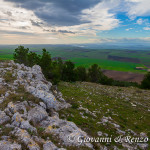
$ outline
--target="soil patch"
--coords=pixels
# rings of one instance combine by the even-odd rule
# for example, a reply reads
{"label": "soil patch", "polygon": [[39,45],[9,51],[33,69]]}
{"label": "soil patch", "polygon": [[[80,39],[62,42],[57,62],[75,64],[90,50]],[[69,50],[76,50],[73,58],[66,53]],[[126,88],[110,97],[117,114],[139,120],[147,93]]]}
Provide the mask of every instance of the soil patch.
{"label": "soil patch", "polygon": [[114,79],[114,80],[123,81],[134,82],[141,83],[142,79],[143,81],[144,75],[144,74],[135,73],[127,72],[116,71],[110,70],[103,70],[103,73],[107,76]]}

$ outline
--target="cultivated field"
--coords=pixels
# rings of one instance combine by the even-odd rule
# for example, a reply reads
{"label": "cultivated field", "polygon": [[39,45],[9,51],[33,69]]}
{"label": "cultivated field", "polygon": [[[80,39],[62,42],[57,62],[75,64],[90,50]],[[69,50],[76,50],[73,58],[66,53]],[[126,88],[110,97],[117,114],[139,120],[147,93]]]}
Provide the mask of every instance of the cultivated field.
{"label": "cultivated field", "polygon": [[[55,45],[28,45],[24,46],[27,47],[32,51],[37,52],[35,53],[41,54],[42,50],[42,48],[46,48],[50,53],[53,57],[61,57],[66,60],[71,60],[75,63],[76,67],[81,65],[87,67],[88,67],[93,64],[96,63],[100,65],[102,69],[109,70],[121,71],[126,72],[145,73],[147,72],[146,70],[148,66],[148,69],[150,66],[150,51],[146,50],[126,50],[98,49],[92,49],[79,47],[75,46]],[[15,48],[17,48],[17,44],[12,46],[0,46],[0,59],[13,59],[13,53]],[[135,69],[137,67],[141,67],[145,68],[145,70],[139,70]]]}

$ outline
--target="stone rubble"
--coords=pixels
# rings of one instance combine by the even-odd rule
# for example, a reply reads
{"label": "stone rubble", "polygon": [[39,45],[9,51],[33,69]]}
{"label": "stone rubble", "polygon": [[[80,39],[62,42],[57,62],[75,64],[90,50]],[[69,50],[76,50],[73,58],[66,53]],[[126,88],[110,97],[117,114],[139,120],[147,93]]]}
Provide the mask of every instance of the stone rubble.
{"label": "stone rubble", "polygon": [[[36,65],[32,67],[27,67],[22,64],[17,64],[12,61],[6,66],[2,61],[0,64],[0,89],[5,89],[7,90],[0,94],[0,104],[7,106],[3,108],[0,107],[0,125],[4,126],[9,129],[7,135],[0,136],[0,150],[20,150],[24,148],[31,150],[41,150],[39,149],[48,150],[64,150],[66,149],[61,147],[73,146],[78,148],[77,149],[81,146],[84,146],[93,149],[93,145],[90,143],[84,143],[80,145],[78,141],[78,136],[88,137],[88,135],[74,124],[75,123],[60,119],[57,111],[61,109],[67,108],[71,106],[70,104],[66,103],[62,96],[61,92],[52,90],[52,83],[47,81],[42,73],[40,66]],[[13,100],[19,95],[18,91],[22,88],[21,87],[25,90],[20,92],[24,93],[28,92],[29,97],[24,98],[22,95],[18,100]],[[50,137],[57,137],[59,142],[56,146],[51,140],[46,140]],[[33,101],[30,97],[31,94],[38,102]],[[11,73],[10,79],[6,79],[6,75]],[[11,96],[15,94],[16,95],[11,100]],[[0,134],[4,132],[2,127],[2,130],[0,130]],[[73,137],[75,140],[68,140]],[[5,81],[8,80],[8,82]]]}

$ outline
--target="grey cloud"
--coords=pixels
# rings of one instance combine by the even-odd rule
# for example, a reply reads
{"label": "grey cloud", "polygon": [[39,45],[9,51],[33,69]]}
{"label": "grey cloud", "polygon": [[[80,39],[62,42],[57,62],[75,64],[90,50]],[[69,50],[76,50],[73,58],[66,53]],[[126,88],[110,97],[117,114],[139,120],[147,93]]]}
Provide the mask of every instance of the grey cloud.
{"label": "grey cloud", "polygon": [[58,32],[63,33],[68,33],[75,34],[75,32],[64,30],[58,30]]}
{"label": "grey cloud", "polygon": [[26,30],[30,28],[29,26],[22,26],[18,28],[21,29]]}
{"label": "grey cloud", "polygon": [[16,3],[16,6],[25,8],[31,10],[35,11],[34,12],[38,17],[46,22],[51,25],[63,26],[78,25],[86,22],[81,21],[80,19],[81,11],[84,9],[93,7],[95,5],[101,1],[102,0],[20,0],[6,0],[4,1],[8,1]]}
{"label": "grey cloud", "polygon": [[65,30],[46,30],[44,29],[43,31],[56,33],[69,33],[74,34],[76,33],[71,31]]}
{"label": "grey cloud", "polygon": [[33,26],[35,26],[42,27],[43,23],[41,22],[35,21],[31,19],[32,20],[30,20]]}
{"label": "grey cloud", "polygon": [[7,16],[12,16],[12,12],[8,11],[7,12],[3,12],[3,13],[9,15]]}

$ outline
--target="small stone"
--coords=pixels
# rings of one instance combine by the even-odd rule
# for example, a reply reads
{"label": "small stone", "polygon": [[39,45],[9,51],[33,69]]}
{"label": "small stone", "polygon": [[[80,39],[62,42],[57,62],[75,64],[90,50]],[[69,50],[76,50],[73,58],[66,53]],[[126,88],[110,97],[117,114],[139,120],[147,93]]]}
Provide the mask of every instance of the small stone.
{"label": "small stone", "polygon": [[102,136],[103,133],[100,131],[97,132],[98,136]]}

